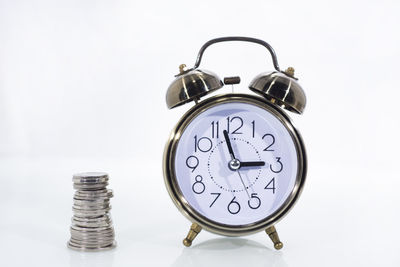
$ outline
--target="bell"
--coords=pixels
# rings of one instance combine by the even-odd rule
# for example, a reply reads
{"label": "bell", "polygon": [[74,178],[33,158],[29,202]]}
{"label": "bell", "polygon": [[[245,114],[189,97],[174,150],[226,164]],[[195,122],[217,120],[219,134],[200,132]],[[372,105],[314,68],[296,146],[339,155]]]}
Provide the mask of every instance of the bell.
{"label": "bell", "polygon": [[192,101],[198,101],[201,97],[206,95],[211,92],[221,88],[223,86],[223,82],[221,80],[217,75],[210,71],[203,70],[197,69],[193,69],[185,71],[182,69],[186,66],[182,65],[180,67],[180,74],[177,75],[175,80],[172,82],[167,91],[166,98],[167,107],[170,109]]}
{"label": "bell", "polygon": [[275,71],[267,73],[263,73],[255,77],[250,83],[249,88],[254,92],[267,98],[270,102],[290,111],[298,114],[302,114],[304,110],[306,103],[306,97],[304,92],[294,76],[294,68],[289,68],[284,72]]}

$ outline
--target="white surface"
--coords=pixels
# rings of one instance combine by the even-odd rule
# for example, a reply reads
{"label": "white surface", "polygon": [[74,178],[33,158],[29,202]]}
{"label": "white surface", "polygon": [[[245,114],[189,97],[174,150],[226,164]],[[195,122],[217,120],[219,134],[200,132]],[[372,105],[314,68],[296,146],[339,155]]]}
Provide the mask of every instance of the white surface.
{"label": "white surface", "polygon": [[[176,179],[180,189],[187,202],[199,213],[212,221],[227,225],[239,225],[252,224],[270,216],[284,204],[293,191],[297,176],[298,170],[296,147],[290,133],[282,122],[269,111],[254,105],[244,103],[232,102],[212,107],[196,116],[184,130],[177,146],[175,157],[175,167],[172,171],[176,174]],[[263,161],[266,165],[261,167],[241,168],[237,171],[233,171],[227,166],[231,159],[223,133],[224,129],[228,132],[235,158],[242,162],[249,161]],[[276,190],[264,189],[273,180],[274,178]],[[270,139],[264,140],[263,136],[268,133],[276,137],[273,143]],[[214,139],[212,135],[212,122],[218,123],[219,127],[214,126]],[[269,146],[269,151],[263,150]],[[229,119],[229,127],[226,123]],[[187,161],[191,156],[191,160]]]}
{"label": "white surface", "polygon": [[[276,226],[285,247],[280,251],[275,251],[266,235],[262,233],[240,238],[224,238],[202,231],[191,248],[184,248],[181,242],[190,225],[171,202],[158,173],[150,173],[146,170],[154,165],[133,159],[112,161],[106,160],[91,161],[83,159],[55,161],[49,158],[34,162],[2,161],[1,172],[7,179],[7,185],[1,187],[2,203],[1,238],[0,248],[2,260],[8,266],[99,266],[242,266],[246,264],[250,266],[347,266],[399,266],[398,241],[399,236],[397,211],[399,200],[395,186],[382,186],[382,176],[388,182],[398,178],[393,172],[366,172],[347,166],[345,176],[341,169],[326,165],[315,166],[310,170],[308,183],[299,202],[288,216]],[[108,170],[111,176],[110,181],[116,197],[112,199],[112,212],[118,245],[115,250],[102,253],[80,253],[67,249],[73,193],[70,174],[83,169]]]}
{"label": "white surface", "polygon": [[[400,3],[396,1],[207,1],[198,2],[178,1],[4,1],[0,2],[0,207],[0,254],[3,266],[244,266],[399,266],[399,187],[398,160],[400,124],[398,102],[400,94],[397,71],[400,53]],[[169,111],[165,107],[165,91],[182,62],[191,67],[201,45],[209,39],[228,35],[244,35],[265,39],[275,48],[281,67],[294,66],[308,97],[308,104],[304,116],[292,116],[305,141],[309,158],[308,180],[299,202],[292,211],[277,227],[285,247],[281,252],[274,251],[268,238],[262,233],[238,239],[228,239],[202,232],[191,249],[182,248],[181,241],[190,225],[179,213],[170,201],[162,181],[161,164],[163,146],[174,124],[189,106],[185,106]],[[108,171],[111,176],[111,186],[115,191],[112,213],[117,234],[118,248],[106,253],[85,254],[68,250],[66,246],[72,202],[72,174],[81,171]],[[243,81],[236,91],[246,92],[247,83],[259,73],[273,68],[266,50],[252,44],[228,43],[215,46],[206,51],[201,67],[218,73],[221,77],[240,75]]]}

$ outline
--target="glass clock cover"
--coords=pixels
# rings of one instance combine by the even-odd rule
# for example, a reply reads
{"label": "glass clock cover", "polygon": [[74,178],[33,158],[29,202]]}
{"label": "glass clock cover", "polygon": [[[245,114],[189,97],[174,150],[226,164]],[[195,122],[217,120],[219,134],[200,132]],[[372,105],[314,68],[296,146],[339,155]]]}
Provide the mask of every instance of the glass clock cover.
{"label": "glass clock cover", "polygon": [[271,216],[281,208],[287,200],[295,187],[299,166],[295,142],[290,132],[278,117],[265,109],[249,103],[239,102],[229,102],[212,106],[194,117],[184,130],[177,145],[173,167],[178,186],[188,204],[200,215],[214,222],[225,225],[237,226],[253,224]]}

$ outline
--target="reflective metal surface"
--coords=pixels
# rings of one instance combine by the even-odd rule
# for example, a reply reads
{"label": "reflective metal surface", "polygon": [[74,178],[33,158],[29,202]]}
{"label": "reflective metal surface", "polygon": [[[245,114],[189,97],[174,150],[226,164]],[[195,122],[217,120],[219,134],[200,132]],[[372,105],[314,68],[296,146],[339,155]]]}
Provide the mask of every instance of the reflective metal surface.
{"label": "reflective metal surface", "polygon": [[[305,148],[301,137],[299,133],[292,124],[288,116],[282,110],[261,97],[244,94],[226,94],[206,99],[190,109],[181,119],[173,130],[165,148],[163,160],[163,164],[164,180],[170,196],[177,207],[189,220],[202,228],[215,233],[228,236],[240,236],[264,230],[279,221],[293,206],[301,193],[306,178],[307,164]],[[268,217],[252,224],[232,226],[215,222],[203,216],[187,202],[182,193],[176,180],[175,167],[175,156],[178,143],[185,129],[196,116],[208,109],[214,106],[230,102],[239,103],[246,103],[254,105],[264,109],[276,116],[286,128],[290,134],[296,147],[298,166],[296,182],[293,190],[283,205],[278,210]]]}
{"label": "reflective metal surface", "polygon": [[275,52],[271,46],[266,42],[262,40],[254,38],[249,37],[233,36],[229,36],[231,37],[226,37],[216,38],[209,41],[204,44],[201,48],[198,54],[197,59],[193,68],[193,69],[197,69],[199,66],[201,62],[203,54],[207,47],[208,47],[213,44],[222,42],[233,41],[241,41],[255,43],[259,44],[265,47],[270,52],[273,62],[275,70],[280,71],[280,70],[277,58]]}
{"label": "reflective metal surface", "polygon": [[73,176],[74,189],[76,190],[73,200],[73,215],[70,229],[71,237],[67,245],[69,248],[80,251],[98,251],[111,249],[115,247],[115,234],[111,218],[109,213],[111,209],[110,203],[110,199],[113,195],[112,191],[106,188],[108,184],[109,177],[107,173],[97,172],[92,172],[88,173],[80,173]]}
{"label": "reflective metal surface", "polygon": [[231,85],[236,84],[240,84],[240,82],[241,80],[239,76],[234,76],[232,77],[225,77],[223,82],[224,82],[225,85],[229,85],[229,84]]}
{"label": "reflective metal surface", "polygon": [[197,101],[203,96],[222,87],[223,83],[217,75],[209,71],[197,69],[200,65],[204,51],[211,45],[217,43],[231,41],[241,41],[255,43],[262,45],[268,50],[271,55],[274,67],[276,71],[280,71],[280,70],[275,52],[271,46],[266,42],[259,39],[247,37],[232,36],[230,37],[215,38],[205,43],[201,48],[198,54],[194,67],[185,71],[183,68],[187,66],[183,64],[179,67],[181,72],[168,88],[166,98],[167,107],[170,109],[192,101]]}
{"label": "reflective metal surface", "polygon": [[167,91],[166,98],[167,107],[170,109],[192,101],[197,101],[201,97],[211,92],[221,88],[223,84],[221,80],[217,75],[210,71],[195,69],[197,70],[191,70],[184,72],[175,79],[169,87]]}
{"label": "reflective metal surface", "polygon": [[292,112],[294,112],[298,114],[302,114],[306,105],[306,98],[305,94],[303,90],[297,81],[294,77],[287,74],[280,72],[275,71],[267,73],[263,73],[255,77],[251,82],[249,88],[256,93],[263,96],[273,103]]}

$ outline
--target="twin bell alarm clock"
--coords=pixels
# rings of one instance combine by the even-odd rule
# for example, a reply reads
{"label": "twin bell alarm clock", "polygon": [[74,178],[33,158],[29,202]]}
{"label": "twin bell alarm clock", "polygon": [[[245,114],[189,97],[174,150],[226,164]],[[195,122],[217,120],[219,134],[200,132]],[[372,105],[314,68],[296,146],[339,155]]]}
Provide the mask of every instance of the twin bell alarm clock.
{"label": "twin bell alarm clock", "polygon": [[[163,160],[164,179],[168,192],[174,203],[184,216],[192,222],[189,232],[183,242],[184,246],[190,246],[202,229],[224,236],[240,236],[265,231],[271,239],[276,249],[281,249],[283,245],[276,231],[275,224],[286,215],[296,202],[303,188],[306,176],[307,165],[305,148],[301,136],[290,120],[287,111],[299,114],[303,112],[306,102],[305,94],[294,75],[294,68],[289,68],[285,71],[281,71],[273,48],[266,42],[258,39],[245,37],[224,37],[208,41],[201,47],[194,67],[186,70],[184,65],[180,65],[180,72],[167,90],[166,101],[169,109],[194,101],[195,105],[181,118],[174,128],[166,145]],[[275,70],[257,75],[249,85],[249,94],[230,93],[202,98],[229,84],[239,84],[240,77],[228,77],[222,81],[215,73],[199,68],[204,51],[212,44],[228,41],[240,41],[256,43],[265,47],[271,55]]]}

